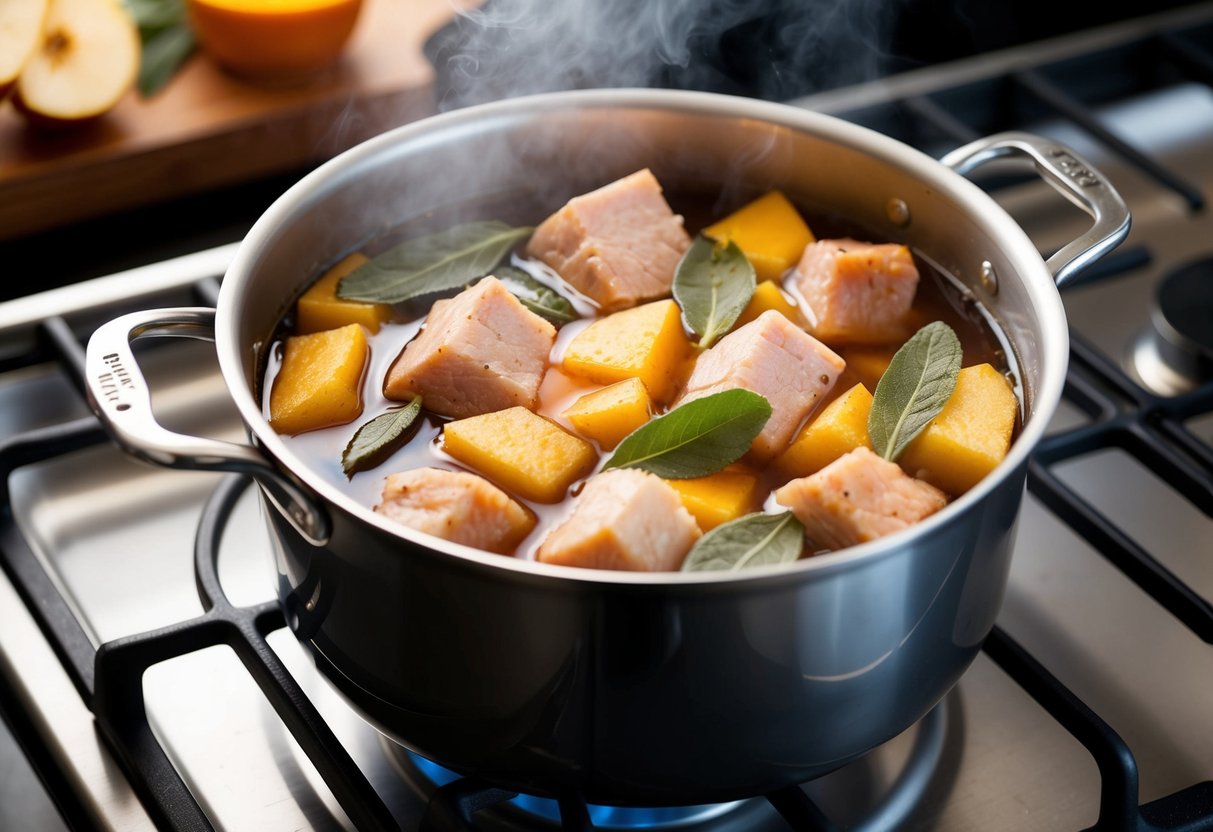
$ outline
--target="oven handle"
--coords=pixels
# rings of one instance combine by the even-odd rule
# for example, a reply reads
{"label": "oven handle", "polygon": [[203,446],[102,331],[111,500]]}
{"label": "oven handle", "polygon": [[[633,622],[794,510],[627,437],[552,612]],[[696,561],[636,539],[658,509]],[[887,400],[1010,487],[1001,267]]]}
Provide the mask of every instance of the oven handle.
{"label": "oven handle", "polygon": [[153,337],[180,337],[215,341],[215,309],[201,306],[140,311],[124,315],[100,326],[89,340],[86,353],[85,374],[89,403],[118,446],[138,459],[167,468],[245,473],[257,481],[278,509],[312,545],[324,546],[331,535],[331,522],[327,511],[297,482],[273,466],[255,447],[176,433],[159,424],[152,409],[150,390],[136,360],[130,344],[137,339]]}
{"label": "oven handle", "polygon": [[1053,254],[1046,262],[1057,286],[1062,288],[1080,272],[1121,243],[1129,232],[1131,220],[1129,210],[1120,195],[1101,173],[1070,148],[1049,139],[1022,132],[1004,132],[975,141],[949,152],[939,161],[962,175],[989,161],[1010,156],[1026,156],[1033,162],[1038,173],[1052,187],[1092,217],[1094,222],[1088,231]]}

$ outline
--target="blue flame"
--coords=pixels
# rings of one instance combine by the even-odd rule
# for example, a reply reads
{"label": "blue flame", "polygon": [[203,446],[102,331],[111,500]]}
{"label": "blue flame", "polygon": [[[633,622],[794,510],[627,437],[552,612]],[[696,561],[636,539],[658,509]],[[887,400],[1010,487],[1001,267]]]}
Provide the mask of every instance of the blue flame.
{"label": "blue flame", "polygon": [[[739,802],[678,807],[646,808],[588,805],[590,819],[595,828],[610,829],[656,829],[680,826],[717,817],[737,806]],[[559,823],[561,819],[558,804],[555,800],[520,794],[509,802],[515,806],[535,816]],[[438,787],[459,779],[460,775],[412,752],[407,752],[410,759],[418,769]]]}

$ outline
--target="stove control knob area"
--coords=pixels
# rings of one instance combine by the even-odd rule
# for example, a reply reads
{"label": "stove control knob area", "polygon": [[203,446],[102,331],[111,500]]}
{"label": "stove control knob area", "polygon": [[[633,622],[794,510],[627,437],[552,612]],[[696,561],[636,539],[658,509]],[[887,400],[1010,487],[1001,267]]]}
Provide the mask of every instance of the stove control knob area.
{"label": "stove control knob area", "polygon": [[1190,263],[1166,275],[1157,286],[1150,328],[1138,338],[1133,347],[1133,365],[1139,378],[1146,387],[1161,395],[1178,395],[1213,380],[1213,257]]}

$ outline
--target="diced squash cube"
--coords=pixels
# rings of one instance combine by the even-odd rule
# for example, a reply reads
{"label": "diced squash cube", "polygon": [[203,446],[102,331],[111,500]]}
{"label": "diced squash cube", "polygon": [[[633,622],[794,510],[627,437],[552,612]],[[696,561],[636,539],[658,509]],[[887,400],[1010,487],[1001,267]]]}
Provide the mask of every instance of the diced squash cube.
{"label": "diced squash cube", "polygon": [[720,241],[729,240],[736,243],[753,265],[759,281],[777,280],[785,271],[798,262],[806,246],[815,241],[815,237],[790,201],[780,191],[772,191],[703,230],[706,235]]}
{"label": "diced squash cube", "polygon": [[369,352],[365,331],[359,324],[352,324],[332,330],[287,338],[281,367],[273,383],[270,399],[270,424],[277,432],[290,435],[350,422],[362,413],[361,383]]}
{"label": "diced squash cube", "polygon": [[717,526],[757,510],[758,478],[756,474],[740,465],[733,465],[722,471],[705,477],[667,480],[668,484],[677,491],[683,505],[695,519],[701,531],[706,532]]}
{"label": "diced squash cube", "polygon": [[906,471],[956,496],[965,492],[992,470],[1007,454],[1018,413],[1018,402],[1008,380],[988,363],[960,370],[954,392],[941,412],[905,450],[899,461]]}
{"label": "diced squash cube", "polygon": [[884,346],[855,346],[839,348],[839,352],[846,361],[846,368],[869,390],[874,391],[880,379],[888,367],[896,351],[896,347]]}
{"label": "diced squash cube", "polygon": [[733,328],[739,327],[755,319],[764,312],[768,310],[773,310],[782,314],[794,323],[799,323],[799,315],[796,309],[786,298],[775,281],[766,281],[758,284],[750,301],[737,318]]}
{"label": "diced squash cube", "polygon": [[612,450],[623,438],[648,421],[652,411],[651,400],[642,382],[637,378],[631,378],[582,396],[562,414],[581,435],[595,441],[605,450]]}
{"label": "diced squash cube", "polygon": [[524,498],[543,503],[555,503],[564,498],[570,485],[591,472],[597,460],[597,454],[591,444],[522,406],[511,408],[447,423],[444,427],[444,451],[492,480],[503,488]]}
{"label": "diced squash cube", "polygon": [[639,378],[654,399],[664,402],[672,395],[683,361],[689,350],[689,342],[683,330],[679,308],[673,300],[662,300],[611,314],[596,321],[571,340],[564,354],[561,367],[567,373],[605,385],[631,378]]}
{"label": "diced squash cube", "polygon": [[871,448],[867,424],[873,397],[863,384],[857,384],[829,404],[805,426],[789,447],[776,461],[776,467],[782,475],[788,478],[802,477],[815,473],[843,455],[860,446]]}
{"label": "diced squash cube", "polygon": [[373,333],[378,331],[381,324],[392,317],[392,307],[387,304],[359,302],[338,298],[336,292],[340,280],[369,260],[361,253],[353,253],[336,264],[301,296],[297,303],[297,333],[306,334],[338,328],[350,324],[357,323],[367,327]]}

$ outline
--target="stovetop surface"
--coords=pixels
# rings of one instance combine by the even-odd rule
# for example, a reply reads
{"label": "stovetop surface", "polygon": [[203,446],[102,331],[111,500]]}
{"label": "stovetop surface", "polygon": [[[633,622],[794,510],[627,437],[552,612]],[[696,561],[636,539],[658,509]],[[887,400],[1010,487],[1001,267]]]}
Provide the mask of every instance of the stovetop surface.
{"label": "stovetop surface", "polygon": [[[1033,493],[1025,499],[1009,585],[998,624],[1123,737],[1137,759],[1142,804],[1213,779],[1213,649],[1130,580]],[[196,526],[219,476],[148,469],[106,444],[17,468],[8,483],[16,522],[95,645],[202,614],[195,585],[192,554]],[[910,760],[921,729],[912,729],[862,762],[809,788],[821,806],[842,825],[874,830],[896,818],[907,829],[1080,830],[1096,823],[1102,778],[1090,753],[984,652],[946,701],[944,744],[925,801],[910,813],[862,819],[867,808],[881,802]],[[143,684],[151,727],[215,826],[224,829],[344,829],[353,824],[230,648],[212,647],[156,664]],[[1157,281],[1184,263],[1213,255],[1213,218],[1180,192],[1065,120],[1047,112],[1019,126],[1063,140],[1088,158],[1121,190],[1134,214],[1134,227],[1110,273],[1062,293],[1074,333],[1107,360],[1167,397],[1181,384],[1139,357]],[[0,571],[0,668],[45,727],[56,757],[83,782],[87,811],[115,830],[151,828],[96,731],[68,680],[54,677],[54,665],[8,579]],[[1213,598],[1213,518],[1123,448],[1108,446],[1056,464],[1052,471],[1204,598]],[[1101,123],[1203,193],[1213,191],[1213,89],[1187,80],[1118,97],[1095,107]],[[290,633],[277,629],[268,642],[318,707],[402,829],[417,829],[425,803],[404,779],[395,753],[324,684]],[[170,427],[239,441],[242,432],[207,344],[176,344],[144,354],[159,417]],[[12,436],[89,415],[69,373],[52,362],[0,373],[0,435]],[[248,491],[240,499],[220,546],[219,573],[230,600],[249,607],[273,599],[273,571],[259,507]],[[1081,233],[1087,218],[1044,186],[1034,182],[1001,188],[994,194],[1046,253]],[[96,294],[143,285],[169,287],[116,305],[132,308],[191,301],[192,281],[219,276],[233,247],[122,276]],[[930,71],[797,102],[859,121],[887,111],[887,102],[933,93],[939,73]],[[65,295],[0,306],[0,333],[11,342],[34,338],[29,316],[62,312]],[[711,829],[786,829],[766,802],[756,801],[706,824]],[[1091,423],[1090,416],[1069,400],[1051,427],[1056,435]],[[527,828],[531,823],[507,812],[483,816],[485,828]],[[1213,446],[1213,413],[1186,422],[1198,440]],[[982,71],[1005,76],[1006,67],[986,61],[967,78],[980,85]],[[1014,61],[1040,62],[1040,54],[1020,51]]]}

